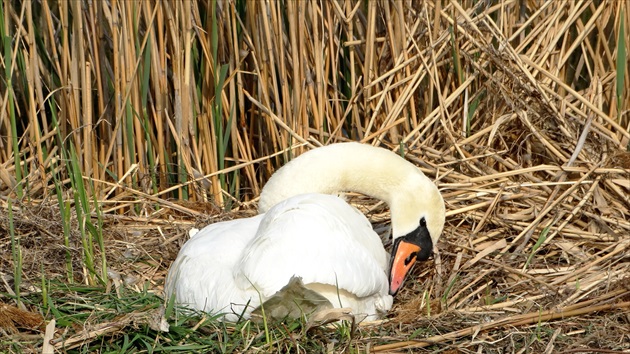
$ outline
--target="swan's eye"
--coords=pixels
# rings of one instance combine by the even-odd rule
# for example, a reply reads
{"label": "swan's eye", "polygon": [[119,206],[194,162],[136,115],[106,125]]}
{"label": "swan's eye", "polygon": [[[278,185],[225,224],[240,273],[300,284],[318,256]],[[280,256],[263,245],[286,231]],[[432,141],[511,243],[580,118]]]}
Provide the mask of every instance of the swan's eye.
{"label": "swan's eye", "polygon": [[414,261],[417,255],[417,252],[412,252],[405,260],[405,266],[407,266],[413,261]]}
{"label": "swan's eye", "polygon": [[424,217],[422,218],[421,218],[420,222],[420,226],[422,227],[426,227],[427,223],[426,225],[426,221]]}

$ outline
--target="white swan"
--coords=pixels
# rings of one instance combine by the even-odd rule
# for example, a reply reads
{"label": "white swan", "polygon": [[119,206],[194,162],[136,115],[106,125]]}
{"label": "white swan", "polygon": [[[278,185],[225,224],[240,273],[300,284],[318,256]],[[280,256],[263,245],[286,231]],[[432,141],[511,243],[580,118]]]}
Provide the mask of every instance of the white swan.
{"label": "white swan", "polygon": [[[311,150],[289,162],[273,175],[263,189],[259,203],[260,214],[254,217],[217,223],[207,226],[196,234],[183,246],[169,271],[165,285],[166,298],[174,296],[177,303],[202,311],[224,314],[226,320],[235,321],[242,315],[247,319],[252,311],[286,285],[293,276],[300,277],[307,288],[323,296],[335,307],[350,307],[355,314],[362,314],[372,320],[392,307],[393,298],[416,259],[427,260],[442,231],[445,220],[445,206],[438,189],[418,168],[391,151],[357,143],[341,143]],[[331,194],[344,191],[359,192],[385,201],[391,209],[393,244],[391,263],[379,238],[364,215],[340,198]]]}

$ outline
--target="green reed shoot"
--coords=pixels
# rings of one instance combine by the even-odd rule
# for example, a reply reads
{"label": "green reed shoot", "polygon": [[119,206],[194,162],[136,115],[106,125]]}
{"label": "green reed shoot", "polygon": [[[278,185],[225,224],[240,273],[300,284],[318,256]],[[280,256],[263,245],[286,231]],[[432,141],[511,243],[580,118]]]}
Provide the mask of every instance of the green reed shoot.
{"label": "green reed shoot", "polygon": [[8,205],[9,231],[11,244],[13,265],[14,289],[17,303],[19,305],[21,301],[20,296],[20,289],[22,277],[22,256],[20,242],[18,237],[16,237],[15,232],[13,214],[11,199],[8,199]]}

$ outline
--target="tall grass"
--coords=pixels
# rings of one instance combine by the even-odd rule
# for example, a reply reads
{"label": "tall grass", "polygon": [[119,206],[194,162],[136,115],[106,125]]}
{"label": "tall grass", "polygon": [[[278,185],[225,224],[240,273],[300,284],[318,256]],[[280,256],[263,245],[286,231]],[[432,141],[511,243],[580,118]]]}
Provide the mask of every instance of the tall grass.
{"label": "tall grass", "polygon": [[[560,80],[571,84],[548,99],[578,103],[593,78],[604,78],[604,100],[600,114],[609,117],[614,141],[628,141],[628,76],[625,70],[625,40],[629,35],[623,2],[552,3],[538,9],[509,3],[486,6],[467,1],[457,4],[386,2],[259,2],[255,1],[191,2],[41,2],[6,2],[2,4],[2,62],[4,66],[3,101],[1,123],[6,134],[0,154],[0,163],[10,168],[17,182],[10,188],[19,198],[24,187],[30,197],[56,193],[50,172],[58,162],[63,180],[69,175],[68,145],[75,146],[80,173],[95,185],[85,193],[114,200],[131,200],[134,196],[118,185],[155,195],[170,187],[178,186],[162,196],[205,201],[208,195],[218,204],[255,197],[272,171],[293,155],[293,151],[257,164],[245,163],[281,151],[296,142],[325,143],[350,139],[374,143],[388,142],[412,147],[425,138],[433,147],[451,143],[457,137],[441,134],[443,127],[457,127],[466,137],[476,133],[489,117],[492,104],[483,75],[469,76],[468,72],[501,70],[490,64],[493,55],[525,56],[531,60],[532,84],[556,86],[544,73],[550,70]],[[244,163],[244,167],[228,174],[215,172]],[[616,73],[618,87],[609,84],[610,73]],[[602,40],[608,32],[617,42]],[[561,66],[549,67],[549,63],[560,61]]]}

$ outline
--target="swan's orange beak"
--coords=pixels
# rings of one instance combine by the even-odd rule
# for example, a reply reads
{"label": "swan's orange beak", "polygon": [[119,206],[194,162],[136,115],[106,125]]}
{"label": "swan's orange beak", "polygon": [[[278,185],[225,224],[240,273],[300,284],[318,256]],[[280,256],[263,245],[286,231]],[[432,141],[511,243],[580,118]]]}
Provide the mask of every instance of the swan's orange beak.
{"label": "swan's orange beak", "polygon": [[422,249],[417,245],[402,240],[396,244],[390,271],[390,288],[389,293],[394,296],[400,288],[408,272],[416,262],[418,255]]}
{"label": "swan's orange beak", "polygon": [[428,259],[432,253],[433,247],[433,243],[424,218],[422,218],[418,227],[413,231],[401,237],[395,238],[392,249],[392,256],[390,265],[389,284],[389,294],[393,296],[398,292],[410,270],[416,262],[418,260],[424,261]]}

